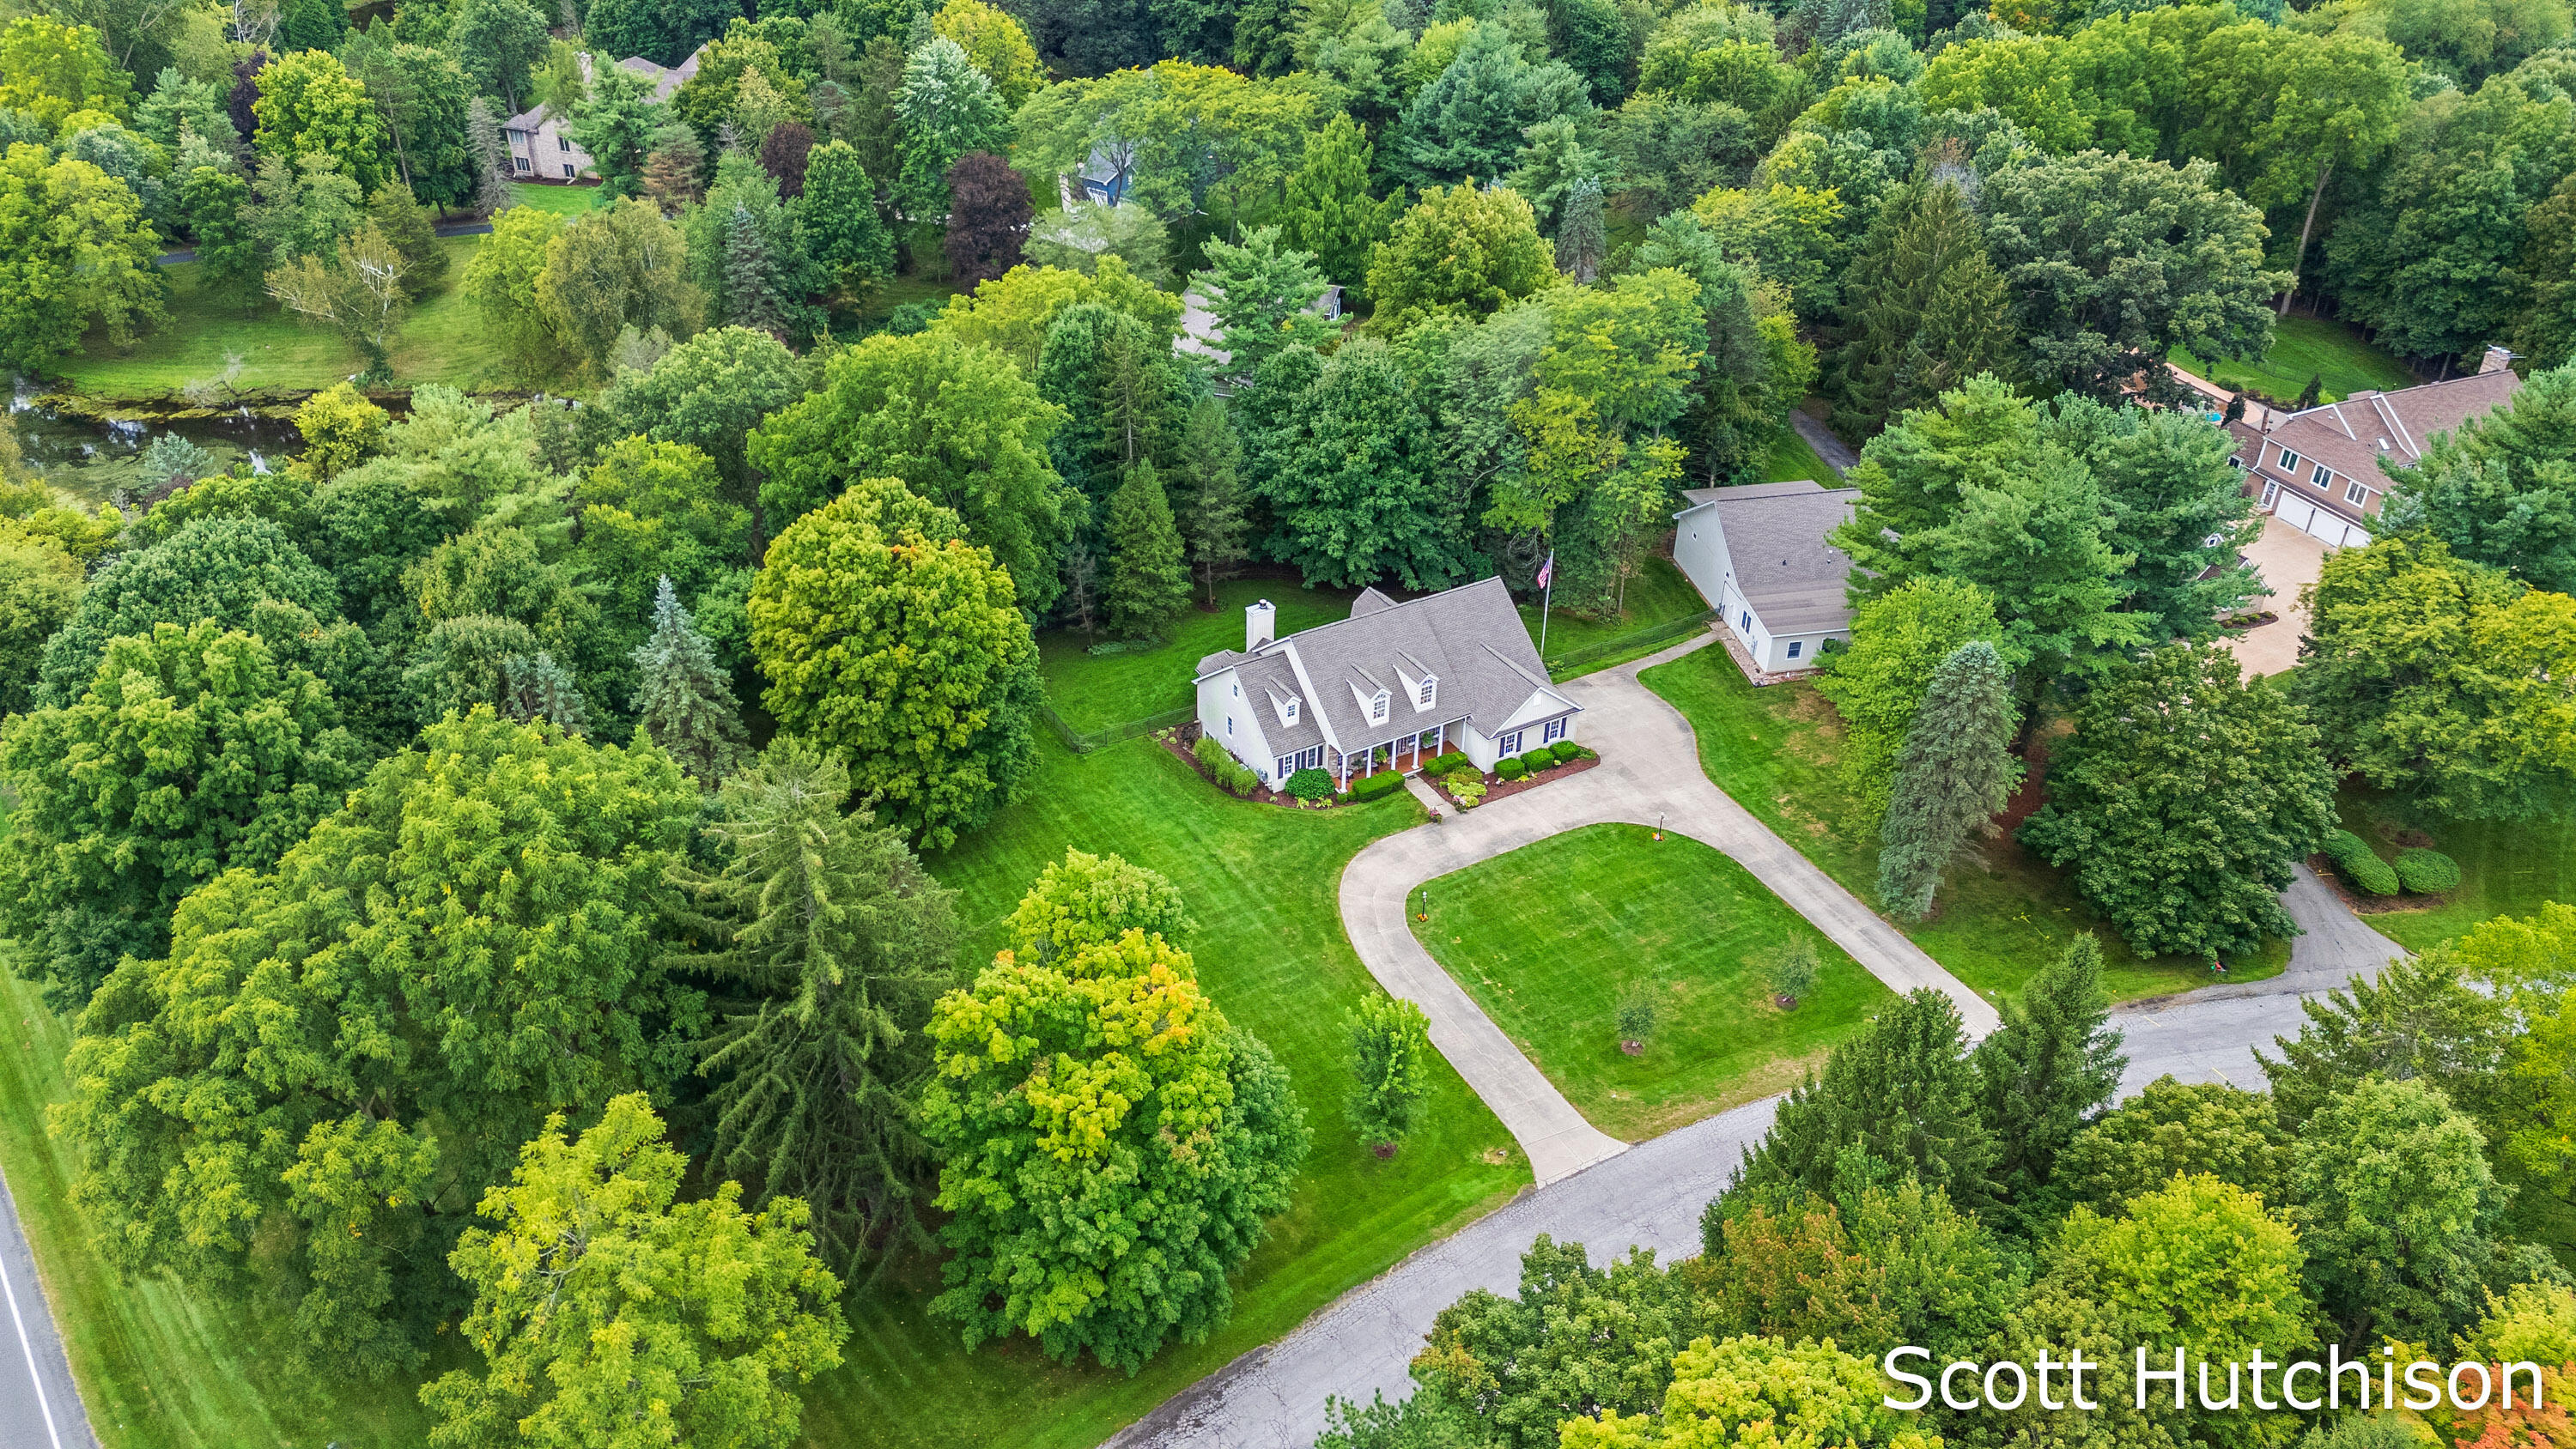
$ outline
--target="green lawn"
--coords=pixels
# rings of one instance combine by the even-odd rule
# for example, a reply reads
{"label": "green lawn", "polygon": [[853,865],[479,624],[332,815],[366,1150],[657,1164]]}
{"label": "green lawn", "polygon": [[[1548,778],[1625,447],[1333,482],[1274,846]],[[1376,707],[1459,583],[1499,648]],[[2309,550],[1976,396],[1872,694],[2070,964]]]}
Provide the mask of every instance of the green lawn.
{"label": "green lawn", "polygon": [[68,1200],[75,1155],[43,1130],[44,1107],[69,1096],[62,1065],[70,1024],[44,1010],[35,987],[13,977],[0,978],[1,1008],[16,1014],[0,1065],[0,1159],[95,1429],[106,1449],[239,1449],[243,1446],[403,1446],[424,1443],[429,1423],[409,1382],[373,1387],[326,1383],[284,1372],[284,1347],[265,1339],[261,1327],[281,1320],[273,1305],[245,1305],[159,1278],[123,1281],[87,1242],[87,1226]]}
{"label": "green lawn", "polygon": [[1237,580],[1220,582],[1215,612],[1189,611],[1180,618],[1166,642],[1148,650],[1092,656],[1087,649],[1094,641],[1071,629],[1052,631],[1040,637],[1041,670],[1050,703],[1074,730],[1089,732],[1191,705],[1196,661],[1214,651],[1243,648],[1246,638],[1245,607],[1265,597],[1278,607],[1277,629],[1281,636],[1348,617],[1352,592],[1309,590],[1282,580]]}
{"label": "green lawn", "polygon": [[1421,818],[1409,796],[1331,812],[1297,813],[1225,799],[1154,741],[1139,738],[1078,758],[1042,734],[1043,770],[1036,788],[964,846],[928,862],[942,880],[961,889],[975,957],[998,945],[1002,919],[1043,865],[1071,846],[1119,853],[1172,878],[1203,928],[1193,948],[1202,982],[1230,1019],[1267,1040],[1294,1078],[1315,1140],[1293,1204],[1238,1281],[1232,1321],[1207,1345],[1167,1348],[1140,1376],[1056,1366],[1021,1343],[964,1352],[953,1329],[925,1317],[933,1285],[915,1280],[852,1297],[847,1365],[809,1392],[808,1440],[835,1446],[1088,1446],[1241,1352],[1281,1335],[1337,1295],[1494,1206],[1531,1181],[1507,1131],[1437,1057],[1423,1125],[1391,1160],[1376,1159],[1345,1125],[1342,1105],[1352,1087],[1345,1019],[1355,1001],[1376,989],[1340,927],[1335,899],[1342,866],[1366,842]]}
{"label": "green lawn", "polygon": [[[1837,779],[1840,721],[1828,702],[1803,680],[1754,689],[1720,648],[1710,647],[1645,672],[1641,680],[1687,716],[1696,731],[1702,766],[1710,779],[1853,893],[1875,904],[1876,828]],[[2128,999],[2185,990],[2208,982],[2206,963],[2137,957],[2093,914],[2061,873],[2028,856],[2007,836],[1988,842],[1977,861],[1954,868],[1932,920],[1900,929],[1970,987],[1990,997],[2008,996],[2079,933],[2091,929],[2103,939],[2106,987],[2115,998]],[[2256,958],[2229,961],[2231,981],[2258,979],[2278,973],[2287,962],[2287,943],[2275,941]]]}
{"label": "green lawn", "polygon": [[599,186],[547,184],[519,181],[510,184],[515,206],[527,206],[566,217],[576,216],[594,209],[606,193]]}
{"label": "green lawn", "polygon": [[2373,844],[2381,856],[2393,860],[2405,832],[2430,836],[2433,848],[2453,857],[2462,866],[2463,886],[2433,905],[2376,912],[2365,917],[2369,925],[2411,950],[2420,951],[2455,937],[2480,922],[2498,916],[2530,917],[2546,902],[2576,903],[2576,819],[2512,823],[2451,821],[2417,809],[2401,798],[2348,782],[2337,799],[2343,825]]}
{"label": "green lawn", "polygon": [[925,302],[944,307],[947,298],[966,290],[955,285],[953,281],[915,274],[898,276],[873,288],[851,315],[852,327],[846,329],[847,335],[855,336],[880,329],[897,306],[912,302]]}
{"label": "green lawn", "polygon": [[2322,379],[2322,401],[2337,401],[2361,389],[2388,391],[2415,385],[2415,378],[2398,360],[2370,344],[2351,326],[2329,319],[2291,317],[2276,320],[2273,346],[2265,358],[2252,362],[2218,359],[2201,360],[2179,347],[2172,349],[2168,360],[2222,387],[2263,393],[2285,404],[2295,401],[2312,375]]}
{"label": "green lawn", "polygon": [[[107,398],[145,398],[174,394],[192,380],[222,375],[228,354],[240,354],[246,364],[232,385],[239,389],[321,390],[353,375],[363,363],[335,332],[302,326],[265,301],[249,314],[203,295],[200,264],[188,262],[163,269],[171,282],[170,321],[145,335],[122,356],[94,332],[80,352],[53,365],[78,393]],[[418,304],[403,324],[390,359],[398,386],[436,382],[477,390],[514,386],[499,349],[456,284],[483,236],[441,238],[450,265],[443,289]]]}
{"label": "green lawn", "polygon": [[[1657,842],[1643,827],[1607,823],[1561,834],[1438,879],[1428,887],[1429,919],[1413,926],[1422,943],[1596,1127],[1626,1140],[1640,1140],[1795,1084],[1806,1068],[1894,999],[1888,990],[1726,855],[1676,835]],[[1816,984],[1791,1012],[1778,1009],[1763,978],[1766,961],[1795,937],[1812,942],[1823,965]],[[1656,1025],[1637,1056],[1628,1056],[1617,1039],[1616,1009],[1632,993],[1642,993],[1656,1005]]]}
{"label": "green lawn", "polygon": [[[1551,611],[1546,623],[1544,656],[1553,677],[1561,681],[1649,653],[1674,641],[1668,637],[1654,635],[1633,650],[1617,649],[1571,666],[1560,662],[1578,652],[1614,645],[1622,638],[1707,611],[1710,606],[1670,559],[1650,554],[1643,569],[1627,585],[1624,610],[1615,616],[1587,617],[1560,608]],[[1534,600],[1518,606],[1533,643],[1541,639],[1541,604]]]}
{"label": "green lawn", "polygon": [[1812,446],[1793,428],[1784,425],[1780,429],[1765,460],[1763,481],[1774,482],[1813,480],[1827,487],[1840,486],[1834,473]]}

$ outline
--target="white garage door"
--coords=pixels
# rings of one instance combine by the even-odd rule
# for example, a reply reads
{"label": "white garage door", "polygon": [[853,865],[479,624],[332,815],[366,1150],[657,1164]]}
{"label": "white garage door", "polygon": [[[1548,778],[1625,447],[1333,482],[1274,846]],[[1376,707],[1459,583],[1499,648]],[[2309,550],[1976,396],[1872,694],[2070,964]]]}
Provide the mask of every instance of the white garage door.
{"label": "white garage door", "polygon": [[2316,533],[2315,524],[2320,511],[2313,503],[2296,499],[2287,499],[2280,504],[2278,515],[2285,523],[2304,532]]}
{"label": "white garage door", "polygon": [[2347,522],[2343,526],[2342,546],[2358,548],[2368,546],[2371,541],[2371,536],[2368,530],[2360,525]]}

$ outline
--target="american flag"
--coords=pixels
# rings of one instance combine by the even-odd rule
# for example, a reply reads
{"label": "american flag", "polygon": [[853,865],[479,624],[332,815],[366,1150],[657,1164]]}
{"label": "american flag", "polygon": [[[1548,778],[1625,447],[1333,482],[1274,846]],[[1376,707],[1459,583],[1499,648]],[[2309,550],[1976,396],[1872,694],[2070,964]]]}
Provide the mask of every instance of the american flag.
{"label": "american flag", "polygon": [[1554,561],[1553,550],[1536,576],[1536,585],[1543,589],[1548,589],[1551,585]]}

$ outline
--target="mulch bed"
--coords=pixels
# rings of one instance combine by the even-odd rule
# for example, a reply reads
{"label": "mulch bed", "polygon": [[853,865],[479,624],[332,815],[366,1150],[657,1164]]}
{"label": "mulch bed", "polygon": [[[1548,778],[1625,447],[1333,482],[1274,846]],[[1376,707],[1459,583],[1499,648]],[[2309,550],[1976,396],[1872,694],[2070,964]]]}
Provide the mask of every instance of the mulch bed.
{"label": "mulch bed", "polygon": [[[1522,792],[1552,780],[1588,770],[1601,763],[1597,756],[1580,757],[1514,781],[1501,781],[1488,775],[1486,793],[1478,808]],[[1438,794],[1455,806],[1456,798],[1448,791],[1444,778],[1424,776]]]}
{"label": "mulch bed", "polygon": [[1157,733],[1152,737],[1169,752],[1189,766],[1213,789],[1237,799],[1291,809],[1318,810],[1334,808],[1353,803],[1346,797],[1329,797],[1323,801],[1309,802],[1260,786],[1251,795],[1238,795],[1218,783],[1190,748],[1190,741],[1195,739],[1195,726],[1177,726]]}
{"label": "mulch bed", "polygon": [[2247,622],[2239,623],[2232,619],[2222,621],[2221,628],[2226,631],[2241,632],[2278,622],[2280,615],[2276,612],[2265,610],[2254,616]]}
{"label": "mulch bed", "polygon": [[2382,897],[2354,889],[2336,873],[2331,858],[2322,853],[2309,856],[2307,863],[2317,876],[2335,892],[2355,915],[2393,914],[2427,910],[2444,903],[2448,893],[2430,895],[2404,894]]}

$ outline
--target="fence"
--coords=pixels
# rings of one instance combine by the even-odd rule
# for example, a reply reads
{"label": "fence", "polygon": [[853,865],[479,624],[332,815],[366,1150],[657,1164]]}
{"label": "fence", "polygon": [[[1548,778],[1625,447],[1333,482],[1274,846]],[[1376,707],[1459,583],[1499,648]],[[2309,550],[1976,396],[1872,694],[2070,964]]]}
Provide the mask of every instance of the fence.
{"label": "fence", "polygon": [[1598,666],[1631,658],[1692,636],[1720,618],[1718,610],[1712,609],[1628,632],[1580,649],[1547,658],[1545,664],[1551,675],[1562,678],[1567,670]]}
{"label": "fence", "polygon": [[1078,754],[1089,753],[1113,744],[1187,722],[1195,718],[1195,705],[1186,705],[1153,715],[1114,724],[1092,731],[1077,731],[1049,704],[1041,702],[1037,709],[1041,718],[1071,750]]}

